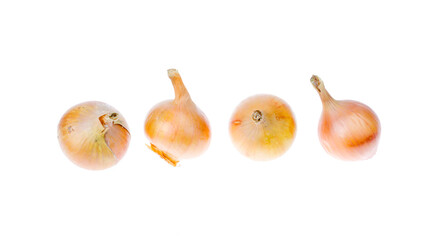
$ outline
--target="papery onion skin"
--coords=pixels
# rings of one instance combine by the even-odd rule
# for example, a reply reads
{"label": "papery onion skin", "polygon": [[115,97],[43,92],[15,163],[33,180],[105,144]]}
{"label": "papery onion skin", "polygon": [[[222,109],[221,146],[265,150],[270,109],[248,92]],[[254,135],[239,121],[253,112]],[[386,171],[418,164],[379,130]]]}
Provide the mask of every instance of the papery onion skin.
{"label": "papery onion skin", "polygon": [[122,115],[114,108],[106,103],[95,101],[91,101],[76,105],[69,109],[62,117],[58,126],[58,139],[61,147],[66,156],[74,163],[83,168],[91,170],[102,170],[115,165],[125,154],[130,142],[130,134],[128,130],[128,126]]}
{"label": "papery onion skin", "polygon": [[261,94],[259,95],[251,96],[240,103],[235,110],[230,120],[229,130],[232,141],[237,150],[243,154],[253,160],[269,160],[274,159],[282,155],[289,149],[293,142],[296,134],[296,122],[290,107],[284,100],[272,95]]}
{"label": "papery onion skin", "polygon": [[172,165],[176,167],[180,159],[194,158],[205,152],[209,145],[211,136],[211,132],[209,122],[204,113],[195,105],[183,83],[178,71],[174,69],[169,69],[168,74],[172,82],[175,92],[175,99],[161,102],[152,108],[149,112],[145,121],[145,133],[150,142],[149,148],[158,154],[162,158]]}
{"label": "papery onion skin", "polygon": [[323,106],[323,111],[319,122],[318,131],[321,144],[328,153],[336,158],[344,160],[364,160],[372,158],[376,153],[381,133],[381,127],[379,119],[376,114],[371,108],[364,104],[356,101],[348,100],[339,101],[332,98],[326,89],[322,81],[315,75],[310,79],[313,85],[320,95]]}

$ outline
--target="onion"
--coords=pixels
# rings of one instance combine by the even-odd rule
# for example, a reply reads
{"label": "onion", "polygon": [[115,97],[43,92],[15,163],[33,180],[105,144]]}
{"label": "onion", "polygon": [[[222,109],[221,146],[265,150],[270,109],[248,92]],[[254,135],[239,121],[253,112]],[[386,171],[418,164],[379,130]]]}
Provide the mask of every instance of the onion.
{"label": "onion", "polygon": [[333,99],[325,88],[322,80],[318,76],[312,75],[311,82],[319,94],[323,105],[323,110],[319,124],[319,138],[322,146],[329,154],[337,158],[345,160],[362,160],[371,158],[376,152],[380,136],[381,130],[380,122],[376,114],[369,107],[362,103],[350,100],[340,101]]}
{"label": "onion", "polygon": [[210,127],[207,119],[204,113],[195,105],[182,81],[181,77],[176,69],[169,69],[168,74],[174,88],[175,94],[175,99],[162,102],[153,107],[148,114],[145,123],[145,133],[150,142],[149,148],[173,166],[176,166],[180,159],[192,158],[200,155],[208,148],[210,140]]}
{"label": "onion", "polygon": [[67,111],[62,117],[58,126],[58,139],[61,147],[66,156],[74,163],[83,168],[93,170],[99,170],[108,168],[116,164],[124,155],[129,145],[130,135],[126,121],[123,117],[116,109],[105,103],[96,101],[82,103],[74,106]]}
{"label": "onion", "polygon": [[235,110],[231,118],[229,126],[232,142],[239,152],[252,159],[257,160],[270,160],[278,157],[285,153],[289,148],[294,140],[296,132],[296,123],[291,110],[284,100],[272,95],[255,95],[242,101]]}

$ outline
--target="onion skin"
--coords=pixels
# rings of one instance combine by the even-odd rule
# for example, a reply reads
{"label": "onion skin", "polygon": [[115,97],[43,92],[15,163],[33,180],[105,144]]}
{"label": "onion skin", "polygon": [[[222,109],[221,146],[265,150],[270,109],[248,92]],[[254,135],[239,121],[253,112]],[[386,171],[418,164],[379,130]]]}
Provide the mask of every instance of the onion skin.
{"label": "onion skin", "polygon": [[319,123],[318,131],[321,144],[328,153],[336,158],[344,160],[364,160],[369,159],[374,156],[377,150],[381,132],[380,122],[375,112],[365,104],[356,101],[346,100],[340,101],[333,99],[325,88],[323,82],[315,75],[310,79],[313,85],[320,95],[323,106],[323,111]]}
{"label": "onion skin", "polygon": [[66,156],[74,163],[83,168],[91,170],[100,170],[108,168],[116,164],[124,155],[129,145],[130,139],[130,134],[128,130],[128,126],[124,118],[116,109],[105,103],[96,101],[82,103],[74,106],[67,111],[62,117],[58,126],[58,139],[61,147]]}
{"label": "onion skin", "polygon": [[209,145],[211,136],[210,126],[207,118],[203,112],[195,105],[183,83],[178,71],[174,69],[168,69],[168,75],[172,82],[175,92],[175,99],[161,102],[152,108],[148,114],[145,123],[145,133],[150,142],[149,148],[173,166],[177,166],[180,159],[194,158],[205,152]]}
{"label": "onion skin", "polygon": [[246,99],[239,104],[232,115],[229,126],[229,130],[232,141],[237,150],[249,158],[255,160],[269,160],[274,159],[282,155],[289,149],[293,142],[296,134],[296,122],[289,106],[285,101],[275,96],[262,94],[253,96]]}

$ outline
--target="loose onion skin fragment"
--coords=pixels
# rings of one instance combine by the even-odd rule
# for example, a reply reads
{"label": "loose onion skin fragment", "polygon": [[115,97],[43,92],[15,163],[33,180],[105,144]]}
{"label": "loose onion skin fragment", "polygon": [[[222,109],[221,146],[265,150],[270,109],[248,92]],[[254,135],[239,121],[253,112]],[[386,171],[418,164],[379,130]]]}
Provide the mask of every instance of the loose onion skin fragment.
{"label": "loose onion skin fragment", "polygon": [[166,161],[173,166],[177,166],[180,159],[194,158],[205,152],[209,145],[211,136],[210,126],[207,118],[203,112],[198,108],[192,100],[177,70],[173,69],[169,69],[168,74],[174,88],[175,94],[175,98],[172,100],[163,101],[152,108],[149,112],[145,121],[145,133],[150,142],[148,147]]}
{"label": "loose onion skin fragment", "polygon": [[246,99],[239,104],[235,110],[230,120],[229,129],[232,141],[237,150],[246,156],[254,160],[270,160],[278,157],[285,153],[293,143],[296,133],[296,122],[289,106],[284,100],[272,95],[256,95]]}
{"label": "loose onion skin fragment", "polygon": [[321,144],[326,151],[331,155],[339,159],[348,160],[364,160],[373,157],[376,153],[381,132],[380,122],[376,114],[371,108],[364,104],[356,101],[346,100],[341,101],[333,99],[326,89],[322,80],[317,76],[313,75],[311,79],[312,84],[319,94],[323,105],[323,111],[319,123],[318,131]]}
{"label": "loose onion skin fragment", "polygon": [[116,164],[124,155],[129,145],[130,139],[130,134],[128,130],[128,126],[122,115],[114,108],[106,103],[95,101],[91,101],[76,105],[69,109],[62,117],[58,126],[58,139],[61,147],[66,156],[74,163],[83,168],[93,170],[100,170],[108,168]]}

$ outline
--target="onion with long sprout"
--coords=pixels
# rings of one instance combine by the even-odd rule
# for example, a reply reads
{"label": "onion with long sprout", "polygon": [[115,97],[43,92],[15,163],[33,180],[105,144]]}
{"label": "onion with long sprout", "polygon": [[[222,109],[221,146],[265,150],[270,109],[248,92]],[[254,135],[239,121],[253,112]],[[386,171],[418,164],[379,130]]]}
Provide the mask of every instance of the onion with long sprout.
{"label": "onion with long sprout", "polygon": [[175,94],[175,98],[172,100],[163,101],[152,108],[148,114],[145,123],[145,133],[150,142],[148,147],[173,166],[177,166],[180,159],[192,158],[200,155],[208,148],[211,136],[209,123],[205,115],[196,105],[192,100],[177,70],[173,69],[169,69],[168,74],[174,88]]}

